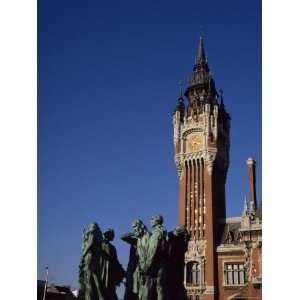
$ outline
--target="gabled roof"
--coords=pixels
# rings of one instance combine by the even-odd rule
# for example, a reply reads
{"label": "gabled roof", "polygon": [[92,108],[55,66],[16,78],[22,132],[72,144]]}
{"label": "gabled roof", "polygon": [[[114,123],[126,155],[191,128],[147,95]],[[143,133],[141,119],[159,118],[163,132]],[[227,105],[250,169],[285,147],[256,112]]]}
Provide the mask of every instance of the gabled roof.
{"label": "gabled roof", "polygon": [[223,234],[221,239],[221,243],[224,244],[225,244],[228,236],[228,233],[231,232],[232,234],[233,239],[233,243],[237,241],[240,227],[241,226],[240,219],[241,218],[226,218],[225,223]]}

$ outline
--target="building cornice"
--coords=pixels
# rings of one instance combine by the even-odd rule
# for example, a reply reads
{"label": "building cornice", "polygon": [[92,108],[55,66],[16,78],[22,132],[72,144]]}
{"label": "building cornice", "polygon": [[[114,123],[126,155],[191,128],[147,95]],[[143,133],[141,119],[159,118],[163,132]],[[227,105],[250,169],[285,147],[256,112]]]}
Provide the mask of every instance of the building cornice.
{"label": "building cornice", "polygon": [[217,253],[236,253],[243,254],[245,250],[245,247],[240,245],[221,245],[217,247]]}

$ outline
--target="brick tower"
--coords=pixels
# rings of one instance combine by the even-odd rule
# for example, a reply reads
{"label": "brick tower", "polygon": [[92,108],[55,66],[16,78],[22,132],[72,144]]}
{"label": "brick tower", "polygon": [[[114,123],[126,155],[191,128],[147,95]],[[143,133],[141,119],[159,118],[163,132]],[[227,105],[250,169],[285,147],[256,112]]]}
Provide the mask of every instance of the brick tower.
{"label": "brick tower", "polygon": [[[202,37],[200,39],[195,65],[185,93],[181,92],[176,108],[173,115],[175,159],[179,180],[179,223],[186,226],[191,236],[185,259],[185,276],[184,280],[188,295],[188,299],[192,300],[209,299],[218,299],[218,272],[216,248],[222,236],[226,215],[225,206],[225,184],[229,161],[229,145],[230,117],[224,106],[222,92],[218,93],[211,73],[209,69]],[[184,95],[187,100],[185,105]]]}

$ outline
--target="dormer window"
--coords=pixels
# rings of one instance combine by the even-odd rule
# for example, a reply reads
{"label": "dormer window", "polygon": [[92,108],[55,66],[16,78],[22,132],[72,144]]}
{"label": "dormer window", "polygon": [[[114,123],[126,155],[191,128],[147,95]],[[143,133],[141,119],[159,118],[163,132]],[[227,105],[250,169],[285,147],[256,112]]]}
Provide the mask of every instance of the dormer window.
{"label": "dormer window", "polygon": [[234,237],[232,231],[228,231],[226,239],[226,243],[230,244],[233,243],[234,239]]}

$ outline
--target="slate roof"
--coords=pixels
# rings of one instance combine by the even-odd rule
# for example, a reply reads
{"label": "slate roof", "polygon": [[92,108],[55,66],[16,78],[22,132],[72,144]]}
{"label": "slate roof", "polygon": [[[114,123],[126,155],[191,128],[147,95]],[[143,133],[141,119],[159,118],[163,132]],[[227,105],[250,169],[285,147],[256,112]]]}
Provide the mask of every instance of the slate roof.
{"label": "slate roof", "polygon": [[[232,217],[234,218],[226,218],[223,232],[221,240],[221,244],[226,244],[226,240],[228,235],[228,232],[231,232],[232,234],[233,239],[232,243],[236,243],[238,242],[239,232],[241,225],[241,218],[237,217]],[[262,220],[262,202],[260,202],[257,207],[256,213],[256,217],[258,217],[261,222]]]}

